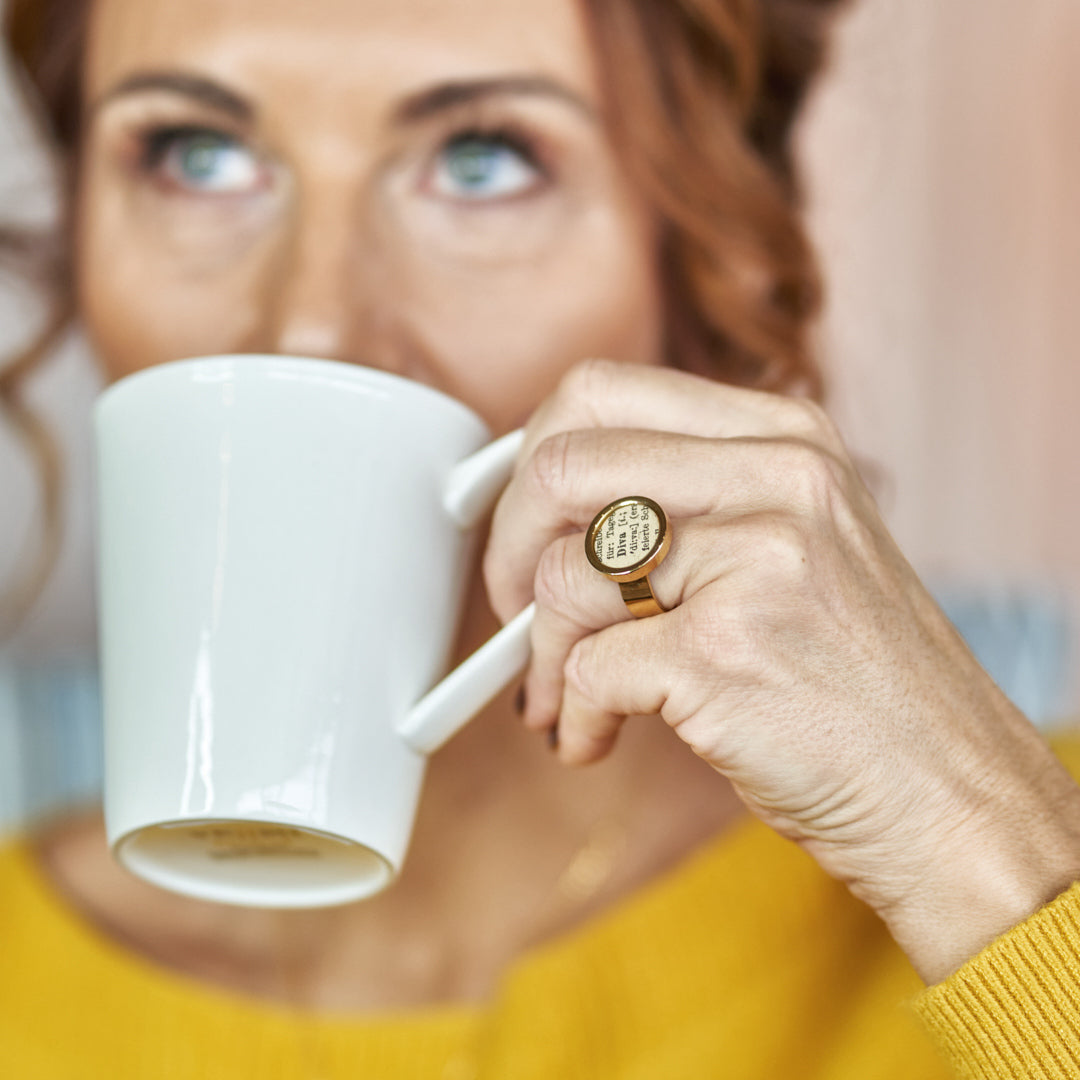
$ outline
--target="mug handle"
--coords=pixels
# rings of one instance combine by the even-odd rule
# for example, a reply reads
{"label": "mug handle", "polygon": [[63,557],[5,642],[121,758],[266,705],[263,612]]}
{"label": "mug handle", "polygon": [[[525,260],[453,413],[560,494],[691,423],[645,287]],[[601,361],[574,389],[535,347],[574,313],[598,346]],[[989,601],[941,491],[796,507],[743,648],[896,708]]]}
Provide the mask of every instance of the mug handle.
{"label": "mug handle", "polygon": [[[530,657],[530,631],[536,606],[531,603],[425,695],[406,715],[397,727],[398,734],[417,752],[428,755],[438,749],[491,701],[510,681],[524,670]],[[471,528],[491,505],[509,480],[524,438],[524,430],[518,429],[483,447],[452,469],[445,488],[443,504],[449,516],[463,529]]]}

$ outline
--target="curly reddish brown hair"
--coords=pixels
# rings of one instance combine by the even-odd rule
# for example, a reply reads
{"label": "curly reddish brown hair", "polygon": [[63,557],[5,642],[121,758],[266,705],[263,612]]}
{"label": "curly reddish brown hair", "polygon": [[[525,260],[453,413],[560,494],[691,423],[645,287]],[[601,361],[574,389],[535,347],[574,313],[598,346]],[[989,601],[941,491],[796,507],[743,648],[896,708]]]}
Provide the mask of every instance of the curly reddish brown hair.
{"label": "curly reddish brown hair", "polygon": [[[820,397],[821,379],[810,346],[810,329],[823,301],[818,267],[800,217],[798,184],[791,152],[791,132],[810,84],[823,65],[829,22],[846,0],[580,0],[596,52],[611,135],[628,172],[657,214],[665,308],[666,354],[670,363],[740,385]],[[19,616],[42,586],[56,555],[60,530],[60,462],[51,438],[21,398],[26,376],[43,361],[75,315],[69,257],[70,209],[77,170],[82,111],[81,66],[90,0],[7,0],[3,32],[30,106],[57,155],[65,200],[56,242],[0,227],[0,256],[38,264],[54,306],[40,338],[0,370],[0,407],[36,455],[44,498],[45,540],[19,593],[8,605]]]}

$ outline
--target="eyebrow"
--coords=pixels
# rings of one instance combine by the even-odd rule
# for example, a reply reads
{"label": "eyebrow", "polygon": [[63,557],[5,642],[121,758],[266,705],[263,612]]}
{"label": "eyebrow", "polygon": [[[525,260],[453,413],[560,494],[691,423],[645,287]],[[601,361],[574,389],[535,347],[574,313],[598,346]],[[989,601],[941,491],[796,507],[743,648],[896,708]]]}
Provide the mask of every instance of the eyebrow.
{"label": "eyebrow", "polygon": [[[595,110],[585,99],[549,76],[531,76],[496,77],[472,80],[446,82],[410,95],[394,108],[391,119],[396,126],[405,126],[421,122],[433,116],[466,105],[505,96],[524,96],[545,97],[563,102],[591,119],[595,119]],[[163,91],[181,95],[229,115],[239,122],[250,122],[255,116],[254,106],[242,96],[209,78],[181,72],[143,72],[128,76],[101,96],[91,107],[93,113],[117,98],[145,92]]]}
{"label": "eyebrow", "polygon": [[392,119],[396,125],[405,125],[420,122],[434,115],[465,105],[504,96],[534,96],[557,100],[569,105],[589,118],[595,118],[595,110],[586,100],[559,82],[546,76],[522,75],[446,82],[408,96],[393,110]]}
{"label": "eyebrow", "polygon": [[228,115],[240,122],[250,122],[255,116],[254,107],[245,98],[215,81],[205,77],[179,72],[145,72],[134,74],[124,79],[101,96],[91,107],[91,112],[95,112],[116,98],[149,91],[164,91],[181,95]]}

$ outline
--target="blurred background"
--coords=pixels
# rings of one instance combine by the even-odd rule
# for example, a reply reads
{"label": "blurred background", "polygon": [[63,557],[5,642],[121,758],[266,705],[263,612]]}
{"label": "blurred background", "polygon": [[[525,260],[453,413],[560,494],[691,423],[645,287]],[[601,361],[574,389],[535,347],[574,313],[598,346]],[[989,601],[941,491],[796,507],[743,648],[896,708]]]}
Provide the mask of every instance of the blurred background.
{"label": "blurred background", "polygon": [[[1075,362],[1080,314],[1080,15],[1077,0],[949,0],[861,0],[841,22],[831,72],[812,103],[801,137],[810,219],[825,262],[830,304],[819,338],[830,386],[829,407],[861,463],[899,544],[999,683],[1044,728],[1077,711],[1080,647],[1075,629],[1080,595],[1080,365]],[[91,403],[101,384],[77,337],[37,376],[32,393],[62,441],[69,474],[66,547],[47,592],[16,639],[0,647],[0,831],[63,803],[96,798],[101,778],[101,745],[94,656]],[[0,62],[0,220],[48,220],[52,207],[50,171],[11,95],[10,72]],[[27,546],[36,543],[35,479],[23,450],[0,424],[0,581],[10,581]],[[31,294],[0,278],[0,358],[28,337],[39,314]]]}

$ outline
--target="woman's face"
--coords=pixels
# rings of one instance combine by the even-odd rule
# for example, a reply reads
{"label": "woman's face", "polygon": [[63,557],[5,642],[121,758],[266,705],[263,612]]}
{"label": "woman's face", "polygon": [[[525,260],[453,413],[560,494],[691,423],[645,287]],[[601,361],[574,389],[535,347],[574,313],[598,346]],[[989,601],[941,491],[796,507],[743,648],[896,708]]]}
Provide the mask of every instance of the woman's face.
{"label": "woman's face", "polygon": [[520,422],[572,363],[599,354],[633,362],[658,362],[661,327],[652,226],[619,168],[601,123],[596,77],[580,12],[574,0],[93,0],[85,81],[88,116],[77,220],[76,267],[81,313],[109,378],[169,360],[218,352],[281,352],[341,359],[383,368],[437,387],[469,403],[499,432]]}

